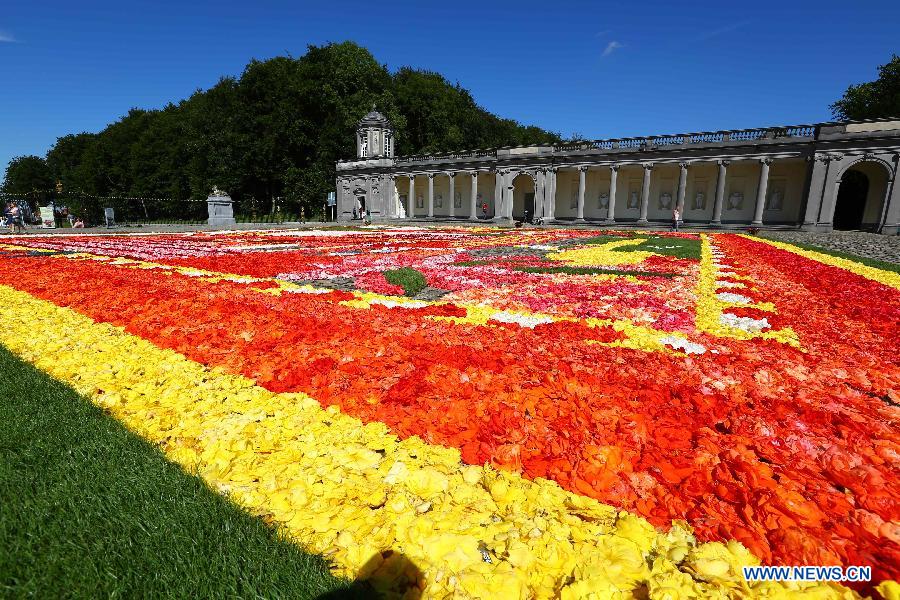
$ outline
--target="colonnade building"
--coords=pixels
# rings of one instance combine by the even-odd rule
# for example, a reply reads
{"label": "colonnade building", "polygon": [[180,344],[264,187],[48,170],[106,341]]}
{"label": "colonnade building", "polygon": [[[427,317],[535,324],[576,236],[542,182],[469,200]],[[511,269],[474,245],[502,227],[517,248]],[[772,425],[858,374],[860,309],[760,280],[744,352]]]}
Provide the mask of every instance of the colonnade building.
{"label": "colonnade building", "polygon": [[900,218],[900,185],[895,185],[900,149],[900,119],[843,122],[584,141],[407,156],[394,156],[394,132],[388,120],[374,109],[358,123],[356,159],[337,162],[337,217],[344,221],[368,215],[373,220],[415,219],[504,221],[540,218],[545,222],[646,226],[671,221],[675,206],[688,225],[716,227],[782,227],[809,230],[862,229],[897,235]]}

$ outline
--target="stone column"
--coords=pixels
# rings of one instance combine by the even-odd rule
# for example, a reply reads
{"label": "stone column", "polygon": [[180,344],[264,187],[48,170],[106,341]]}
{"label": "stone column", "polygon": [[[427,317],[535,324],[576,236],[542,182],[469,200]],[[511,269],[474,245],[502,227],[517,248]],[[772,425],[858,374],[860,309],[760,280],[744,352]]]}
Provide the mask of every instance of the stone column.
{"label": "stone column", "polygon": [[606,223],[615,223],[615,206],[617,187],[617,175],[619,167],[618,165],[610,165],[610,182],[609,195],[608,212],[606,220]]}
{"label": "stone column", "polygon": [[455,172],[448,172],[449,182],[449,216],[454,219],[455,215]]}
{"label": "stone column", "polygon": [[683,162],[680,166],[679,180],[677,194],[676,206],[683,220],[684,217],[684,210],[686,190],[688,167],[689,163]]}
{"label": "stone column", "polygon": [[642,165],[644,170],[643,175],[639,218],[637,222],[639,224],[648,224],[648,219],[647,218],[649,205],[650,181],[651,172],[653,168],[653,163],[645,163]]}
{"label": "stone column", "polygon": [[[399,193],[396,184],[396,177],[388,174],[386,184],[384,187],[384,205],[385,209],[383,214],[389,218],[399,218]],[[395,197],[397,201],[395,205]]]}
{"label": "stone column", "polygon": [[471,172],[470,210],[469,220],[478,221],[478,208],[477,203],[478,170]]}
{"label": "stone column", "polygon": [[507,173],[504,181],[505,185],[504,189],[505,197],[503,216],[505,220],[512,221],[513,219],[514,191],[514,180],[519,174],[512,172]]}
{"label": "stone column", "polygon": [[842,170],[846,167],[847,157],[841,154],[830,154],[827,173],[824,183],[823,189],[822,200],[818,213],[817,223],[815,229],[821,231],[833,231],[833,219],[840,187],[843,177],[847,173]]}
{"label": "stone column", "polygon": [[409,175],[408,196],[407,205],[407,217],[410,218],[414,217],[416,199],[415,198],[415,175]]}
{"label": "stone column", "polygon": [[537,169],[535,173],[534,183],[535,187],[535,194],[533,208],[532,221],[543,215],[544,209],[544,201],[543,203],[546,181],[544,169]]}
{"label": "stone column", "polygon": [[764,158],[760,160],[761,166],[756,203],[754,217],[751,225],[763,225],[763,214],[767,192],[769,169],[772,160],[768,158]]}
{"label": "stone column", "polygon": [[884,201],[886,205],[883,210],[883,220],[879,232],[886,235],[896,235],[900,234],[900,177],[897,176],[898,164],[898,157],[895,153],[893,162],[895,175],[893,181],[888,180],[886,193]]}
{"label": "stone column", "polygon": [[500,215],[500,211],[502,206],[503,190],[503,181],[504,177],[503,172],[499,169],[494,169],[495,178],[495,182],[493,202],[493,219],[497,219]]}
{"label": "stone column", "polygon": [[427,218],[434,218],[434,181],[435,173],[428,173],[428,186],[427,209]]}
{"label": "stone column", "polygon": [[556,192],[557,184],[557,168],[549,168],[547,171],[547,182],[545,192],[546,199],[545,222],[553,222],[555,218]]}
{"label": "stone column", "polygon": [[832,173],[831,163],[834,158],[827,154],[816,154],[813,158],[812,172],[805,211],[801,228],[805,230],[813,230],[817,228],[825,199],[826,191],[826,183]]}
{"label": "stone column", "polygon": [[584,222],[584,206],[585,200],[586,178],[587,166],[578,166],[579,176],[579,183],[577,205],[576,222]]}
{"label": "stone column", "polygon": [[718,160],[718,174],[713,212],[713,217],[710,224],[716,226],[720,226],[722,213],[724,205],[724,197],[726,186],[726,180],[727,168],[731,161],[725,160]]}

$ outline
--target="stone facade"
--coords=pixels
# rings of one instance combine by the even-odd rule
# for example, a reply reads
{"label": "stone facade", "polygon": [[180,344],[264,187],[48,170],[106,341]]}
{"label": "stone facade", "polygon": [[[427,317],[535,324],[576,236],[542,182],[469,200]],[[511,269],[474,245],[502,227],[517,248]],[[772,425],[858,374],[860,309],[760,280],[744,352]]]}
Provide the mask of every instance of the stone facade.
{"label": "stone facade", "polygon": [[360,219],[364,210],[372,220],[415,218],[489,220],[505,221],[539,217],[542,221],[646,226],[671,221],[673,208],[678,207],[685,222],[691,226],[798,228],[807,230],[862,229],[897,235],[900,222],[900,185],[895,185],[900,149],[900,120],[845,122],[576,142],[397,157],[393,156],[393,131],[388,121],[374,110],[359,123],[356,160],[337,162],[338,220]]}

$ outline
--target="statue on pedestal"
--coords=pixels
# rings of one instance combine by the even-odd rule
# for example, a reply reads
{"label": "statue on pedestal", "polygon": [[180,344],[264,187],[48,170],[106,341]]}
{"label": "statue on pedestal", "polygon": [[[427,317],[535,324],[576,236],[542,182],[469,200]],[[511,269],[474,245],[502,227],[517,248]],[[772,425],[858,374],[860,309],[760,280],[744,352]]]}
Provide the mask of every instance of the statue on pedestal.
{"label": "statue on pedestal", "polygon": [[207,222],[210,227],[231,227],[235,225],[235,221],[233,211],[233,202],[228,193],[223,191],[215,185],[207,199],[208,215],[208,220]]}
{"label": "statue on pedestal", "polygon": [[705,195],[704,191],[701,190],[696,192],[692,208],[695,209],[706,209],[706,202]]}
{"label": "statue on pedestal", "polygon": [[744,197],[743,192],[737,191],[731,193],[728,199],[726,210],[739,210],[743,209],[743,203]]}

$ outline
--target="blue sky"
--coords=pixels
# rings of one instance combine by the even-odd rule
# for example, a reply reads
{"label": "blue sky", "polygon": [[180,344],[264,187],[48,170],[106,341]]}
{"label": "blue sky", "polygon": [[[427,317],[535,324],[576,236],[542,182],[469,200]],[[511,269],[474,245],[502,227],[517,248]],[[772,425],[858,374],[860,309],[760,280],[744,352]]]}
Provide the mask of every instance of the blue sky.
{"label": "blue sky", "polygon": [[0,170],[15,154],[43,154],[58,136],[83,131],[98,131],[133,107],[156,108],[214,84],[221,75],[239,75],[248,60],[284,54],[303,55],[307,45],[351,39],[367,47],[392,70],[405,65],[435,70],[471,90],[477,102],[495,113],[570,135],[574,132],[593,138],[812,122],[830,119],[828,107],[850,83],[873,80],[878,66],[900,51],[900,1],[671,2],[505,1],[406,2],[334,0],[328,2],[262,1],[53,2],[8,0],[0,10]]}

